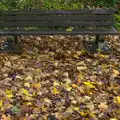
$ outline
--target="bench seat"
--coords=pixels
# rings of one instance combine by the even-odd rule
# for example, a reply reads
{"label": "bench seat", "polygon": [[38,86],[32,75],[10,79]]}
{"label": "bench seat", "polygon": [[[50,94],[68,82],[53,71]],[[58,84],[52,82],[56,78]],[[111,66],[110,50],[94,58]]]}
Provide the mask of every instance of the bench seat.
{"label": "bench seat", "polygon": [[18,29],[10,30],[0,30],[0,35],[117,35],[118,33],[118,31],[116,29],[112,28],[110,29],[82,29],[69,31],[63,30],[53,30],[55,29],[47,30],[37,30],[39,29],[35,30],[16,30]]}

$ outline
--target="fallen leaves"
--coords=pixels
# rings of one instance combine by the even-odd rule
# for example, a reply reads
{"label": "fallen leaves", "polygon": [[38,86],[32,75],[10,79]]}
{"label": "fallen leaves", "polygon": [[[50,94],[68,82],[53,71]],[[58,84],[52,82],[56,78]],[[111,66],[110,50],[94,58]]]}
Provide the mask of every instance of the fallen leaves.
{"label": "fallen leaves", "polygon": [[116,99],[118,103],[119,105],[120,103],[120,96],[117,96]]}
{"label": "fallen leaves", "polygon": [[40,90],[41,86],[41,84],[39,83],[33,83],[32,86],[34,89],[39,90]]}
{"label": "fallen leaves", "polygon": [[60,91],[56,88],[54,87],[52,91],[52,94],[56,94],[54,95],[59,94],[60,94]]}
{"label": "fallen leaves", "polygon": [[12,120],[10,116],[7,116],[4,114],[3,113],[2,118],[1,120]]}
{"label": "fallen leaves", "polygon": [[83,66],[78,66],[77,69],[78,71],[85,70],[88,68]]}
{"label": "fallen leaves", "polygon": [[68,84],[67,86],[67,83],[64,87],[66,90],[70,92],[72,89],[72,87]]}
{"label": "fallen leaves", "polygon": [[119,73],[119,71],[114,69],[113,68],[113,73],[116,75],[120,74]]}
{"label": "fallen leaves", "polygon": [[4,65],[4,66],[9,67],[11,67],[12,66],[10,61],[7,61]]}
{"label": "fallen leaves", "polygon": [[28,81],[34,79],[30,76],[27,76],[25,79],[25,81]]}
{"label": "fallen leaves", "polygon": [[[51,36],[46,38],[44,37],[37,38],[40,42],[31,42],[30,39],[28,43],[34,47],[34,43],[41,49],[35,53],[31,50],[32,54],[24,53],[18,56],[10,55],[4,55],[1,59],[0,82],[1,87],[0,92],[0,113],[2,120],[24,120],[39,119],[41,120],[48,119],[49,114],[54,114],[57,120],[72,120],[76,119],[81,120],[81,119],[92,120],[102,119],[109,120],[119,120],[120,111],[119,110],[120,100],[120,96],[119,92],[120,90],[118,82],[116,82],[120,77],[120,65],[119,52],[114,53],[111,55],[97,54],[96,57],[91,57],[86,54],[86,52],[80,43],[79,44],[81,47],[79,51],[77,39],[75,37],[69,37],[71,36],[63,37]],[[57,43],[57,41],[61,41],[65,48]],[[56,53],[59,59],[53,59]],[[64,59],[62,58],[64,55]],[[40,54],[37,53],[40,52]]]}
{"label": "fallen leaves", "polygon": [[24,86],[29,88],[30,87],[30,83],[26,82],[25,81]]}
{"label": "fallen leaves", "polygon": [[27,95],[25,96],[29,96],[29,91],[25,90],[27,89],[22,88],[20,92],[21,93]]}
{"label": "fallen leaves", "polygon": [[7,96],[10,100],[13,96],[12,90],[6,90],[6,98]]}
{"label": "fallen leaves", "polygon": [[85,85],[90,88],[95,88],[95,86],[91,83],[93,82],[84,82]]}
{"label": "fallen leaves", "polygon": [[107,110],[108,106],[106,103],[107,102],[101,102],[98,106],[98,108],[102,111],[103,111]]}
{"label": "fallen leaves", "polygon": [[77,85],[76,84],[72,84],[71,85],[73,88],[77,88]]}
{"label": "fallen leaves", "polygon": [[111,120],[117,120],[119,119],[113,118],[108,119]]}
{"label": "fallen leaves", "polygon": [[3,100],[0,100],[0,109],[3,105]]}

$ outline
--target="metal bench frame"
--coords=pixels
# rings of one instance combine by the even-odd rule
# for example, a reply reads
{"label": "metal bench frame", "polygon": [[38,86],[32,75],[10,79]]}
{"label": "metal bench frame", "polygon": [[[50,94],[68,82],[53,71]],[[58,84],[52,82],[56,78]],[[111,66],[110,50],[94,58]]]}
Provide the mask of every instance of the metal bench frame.
{"label": "metal bench frame", "polygon": [[[98,43],[103,35],[114,35],[119,34],[114,26],[114,10],[110,9],[96,9],[94,10],[48,10],[44,11],[40,10],[16,10],[4,11],[0,11],[0,35],[14,36],[15,45],[12,45],[10,40],[7,41],[8,44],[7,47],[2,50],[2,51],[11,52],[17,52],[17,51],[13,46],[18,45],[17,36],[22,35],[95,35],[96,37],[96,43]],[[72,30],[67,31],[66,29],[70,27],[72,27]],[[9,46],[11,45],[12,47],[10,48]]]}

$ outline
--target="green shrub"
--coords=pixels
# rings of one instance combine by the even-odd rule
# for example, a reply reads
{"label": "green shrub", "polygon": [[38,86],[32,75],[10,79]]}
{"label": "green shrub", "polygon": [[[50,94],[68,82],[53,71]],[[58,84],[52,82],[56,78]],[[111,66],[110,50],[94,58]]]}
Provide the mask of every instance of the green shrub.
{"label": "green shrub", "polygon": [[[0,10],[17,9],[39,9],[58,10],[60,9],[65,10],[76,9],[74,10],[83,9],[87,9],[85,8],[90,9],[95,8],[99,6],[99,7],[103,7],[112,8],[120,10],[120,0],[1,0],[0,5]],[[118,15],[115,16],[116,20],[116,25],[119,29],[120,27],[120,16]]]}

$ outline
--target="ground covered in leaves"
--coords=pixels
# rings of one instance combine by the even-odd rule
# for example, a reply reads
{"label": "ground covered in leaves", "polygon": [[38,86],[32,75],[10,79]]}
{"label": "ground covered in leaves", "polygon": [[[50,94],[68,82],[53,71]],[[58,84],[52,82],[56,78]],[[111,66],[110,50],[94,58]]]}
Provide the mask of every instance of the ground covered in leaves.
{"label": "ground covered in leaves", "polygon": [[106,40],[113,50],[110,54],[103,55],[99,53],[95,54],[87,54],[85,50],[83,45],[84,41],[88,36],[49,36],[45,37],[22,36],[19,38],[22,43],[24,47],[24,53],[20,55],[8,54],[2,53],[0,56],[0,116],[1,116],[0,120],[56,120],[75,120],[120,120],[120,40],[119,36],[107,36]]}

